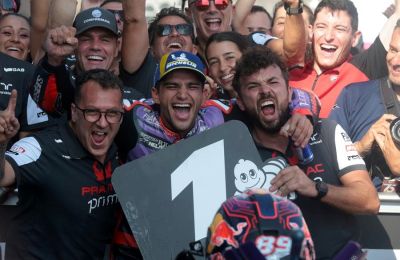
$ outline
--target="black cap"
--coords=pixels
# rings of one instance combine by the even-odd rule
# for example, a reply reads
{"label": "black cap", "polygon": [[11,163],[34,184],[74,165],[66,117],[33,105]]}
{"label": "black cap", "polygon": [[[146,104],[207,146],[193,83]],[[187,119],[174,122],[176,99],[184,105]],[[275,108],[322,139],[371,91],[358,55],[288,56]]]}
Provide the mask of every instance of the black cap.
{"label": "black cap", "polygon": [[92,28],[99,27],[107,29],[117,36],[118,36],[118,30],[116,20],[114,14],[109,11],[105,9],[96,7],[97,8],[90,8],[83,11],[79,12],[74,21],[73,25],[76,29],[76,36]]}

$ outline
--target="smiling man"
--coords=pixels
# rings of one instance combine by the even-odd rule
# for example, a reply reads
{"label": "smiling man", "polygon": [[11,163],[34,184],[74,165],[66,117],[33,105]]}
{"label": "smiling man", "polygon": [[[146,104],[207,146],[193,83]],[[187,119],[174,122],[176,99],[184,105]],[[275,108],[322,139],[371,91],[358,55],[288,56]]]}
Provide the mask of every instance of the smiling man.
{"label": "smiling man", "polygon": [[233,84],[238,94],[238,105],[248,116],[250,120],[249,127],[255,143],[263,161],[277,156],[281,156],[286,159],[290,166],[282,170],[272,179],[270,191],[286,197],[290,192],[296,192],[293,200],[301,209],[309,226],[315,246],[317,259],[333,259],[340,249],[350,240],[356,240],[360,238],[360,232],[354,214],[377,214],[379,207],[379,199],[366,170],[365,165],[345,131],[333,121],[323,120],[318,124],[309,143],[310,148],[314,156],[312,161],[301,164],[293,149],[290,138],[281,135],[280,130],[288,118],[289,100],[292,91],[288,84],[288,74],[285,66],[274,53],[269,50],[255,48],[244,54],[238,64]]}
{"label": "smiling man", "polygon": [[17,93],[13,90],[6,109],[0,112],[0,166],[0,186],[17,185],[19,192],[19,204],[23,209],[23,214],[19,214],[12,220],[6,242],[6,259],[102,259],[105,254],[106,245],[111,242],[117,199],[111,184],[112,171],[119,165],[113,140],[121,123],[123,114],[121,82],[113,75],[105,70],[94,70],[83,73],[78,79],[74,102],[71,108],[72,117],[69,122],[65,122],[20,140],[6,152],[7,144],[19,129],[19,123],[15,116]]}
{"label": "smiling man", "polygon": [[313,25],[313,38],[312,38],[314,62],[308,65],[302,70],[292,70],[290,76],[290,85],[296,87],[314,91],[321,100],[321,110],[320,117],[327,118],[338,96],[344,87],[352,83],[365,81],[382,77],[387,75],[387,69],[385,65],[385,59],[387,47],[390,40],[390,36],[396,21],[400,13],[400,6],[398,6],[394,15],[390,18],[373,44],[369,49],[355,56],[350,56],[350,51],[351,47],[356,45],[361,34],[358,30],[358,15],[357,10],[352,1],[348,0],[322,0],[315,9],[315,19]]}
{"label": "smiling man", "polygon": [[[105,9],[99,8],[92,8],[80,12],[76,17],[72,27],[61,26],[50,30],[47,37],[44,48],[46,52],[45,56],[41,61],[36,71],[36,81],[31,91],[33,99],[48,113],[52,115],[58,116],[69,110],[74,95],[75,81],[76,76],[83,72],[93,69],[100,69],[111,70],[114,61],[118,54],[118,38],[119,34],[116,20],[114,14]],[[142,97],[141,93],[124,86],[124,96],[127,97],[137,98]],[[75,55],[75,59],[71,59],[71,55]]]}

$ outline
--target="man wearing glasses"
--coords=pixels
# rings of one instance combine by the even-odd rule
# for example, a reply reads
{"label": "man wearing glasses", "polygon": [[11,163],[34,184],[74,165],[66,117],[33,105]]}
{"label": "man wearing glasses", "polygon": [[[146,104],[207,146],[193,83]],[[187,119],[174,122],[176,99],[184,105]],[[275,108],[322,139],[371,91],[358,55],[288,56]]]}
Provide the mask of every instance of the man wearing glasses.
{"label": "man wearing glasses", "polygon": [[123,7],[125,15],[125,19],[123,35],[122,57],[122,70],[120,70],[120,76],[125,85],[131,86],[144,94],[146,98],[151,98],[151,90],[154,85],[154,74],[158,63],[163,55],[167,53],[180,50],[195,53],[196,55],[196,49],[194,45],[195,36],[193,27],[189,18],[178,9],[174,7],[164,8],[157,14],[147,27],[145,12],[146,0],[137,0],[135,1],[123,1]]}
{"label": "man wearing glasses", "polygon": [[29,258],[46,259],[103,259],[106,245],[110,242],[117,199],[111,184],[111,175],[114,168],[118,166],[116,150],[113,140],[119,129],[123,117],[122,88],[120,81],[107,70],[92,70],[81,74],[77,81],[74,101],[71,107],[72,119],[16,142],[6,153],[7,144],[20,128],[15,115],[17,92],[14,90],[4,111],[0,111],[0,186],[16,185],[19,190],[19,200],[25,214],[19,214],[12,222],[10,227],[13,231],[7,239],[6,252],[6,259],[25,259]]}
{"label": "man wearing glasses", "polygon": [[[204,57],[204,52],[207,41],[212,34],[227,31],[232,31],[232,22],[234,18],[241,20],[242,13],[244,8],[243,6],[235,10],[231,0],[188,0],[188,7],[186,10],[187,15],[192,18],[197,34],[196,43],[199,54]],[[271,49],[283,58],[283,59],[290,67],[302,61],[305,50],[305,35],[304,22],[302,16],[302,0],[282,0],[288,13],[285,23],[289,31],[287,37],[282,40],[273,38],[267,34],[257,38],[258,34],[252,36],[253,41],[259,44],[264,45]],[[243,4],[252,5],[255,1],[247,1]]]}

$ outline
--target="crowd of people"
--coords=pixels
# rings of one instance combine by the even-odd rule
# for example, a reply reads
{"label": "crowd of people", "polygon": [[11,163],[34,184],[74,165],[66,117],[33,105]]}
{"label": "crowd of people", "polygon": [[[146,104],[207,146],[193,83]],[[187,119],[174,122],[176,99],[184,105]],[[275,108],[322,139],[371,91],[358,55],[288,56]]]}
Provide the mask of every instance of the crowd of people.
{"label": "crowd of people", "polygon": [[[272,14],[253,0],[183,0],[182,9],[167,6],[148,22],[145,13],[147,0],[122,0],[82,1],[82,8],[75,14],[77,2],[70,0],[31,0],[31,18],[18,14],[20,0],[5,0],[0,3],[0,185],[4,199],[17,188],[18,204],[14,206],[0,206],[0,216],[5,216],[0,224],[0,239],[6,243],[5,259],[142,259],[140,249],[121,210],[111,182],[112,171],[121,164],[140,158],[232,120],[242,120],[247,126],[263,161],[280,155],[290,165],[278,173],[272,181],[268,192],[284,197],[293,192],[297,194],[292,200],[301,210],[310,232],[314,252],[300,253],[304,258],[332,259],[350,240],[357,241],[362,231],[357,223],[357,214],[377,215],[380,204],[377,192],[385,190],[385,182],[400,175],[400,84],[400,0],[396,0],[390,11],[386,10],[388,20],[372,45],[366,50],[358,48],[361,34],[358,28],[358,12],[351,0],[321,0],[314,11],[300,0],[282,0],[276,4]],[[311,148],[313,160],[303,161],[295,151]],[[222,249],[211,240],[206,254],[213,255]],[[238,247],[235,243],[226,246]]]}

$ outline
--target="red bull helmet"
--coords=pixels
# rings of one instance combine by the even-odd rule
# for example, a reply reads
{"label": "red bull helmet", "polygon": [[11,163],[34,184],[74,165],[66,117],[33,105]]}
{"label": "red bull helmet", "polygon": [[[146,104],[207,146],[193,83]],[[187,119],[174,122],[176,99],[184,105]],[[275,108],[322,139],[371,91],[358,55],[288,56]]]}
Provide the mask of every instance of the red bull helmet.
{"label": "red bull helmet", "polygon": [[260,193],[252,191],[248,191],[240,195],[232,197],[225,201],[217,212],[209,228],[206,243],[206,254],[211,259],[288,259],[315,259],[313,242],[310,233],[300,210],[293,202],[284,198],[268,193]]}

